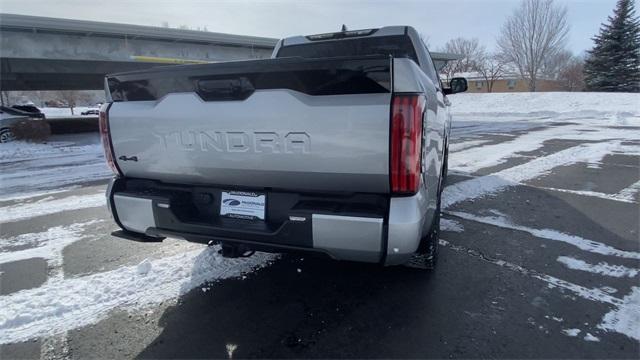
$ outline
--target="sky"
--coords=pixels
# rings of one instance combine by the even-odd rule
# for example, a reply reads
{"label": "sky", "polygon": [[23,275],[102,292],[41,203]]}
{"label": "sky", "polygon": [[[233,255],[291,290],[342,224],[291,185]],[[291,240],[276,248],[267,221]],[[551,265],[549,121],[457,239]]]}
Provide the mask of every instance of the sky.
{"label": "sky", "polygon": [[[98,2],[85,0],[0,0],[0,13],[8,13],[156,26],[168,22],[171,27],[186,25],[192,28],[205,28],[209,31],[279,38],[289,36],[338,31],[343,23],[350,29],[370,28],[391,25],[411,25],[429,39],[430,48],[437,51],[446,41],[455,37],[476,38],[490,50],[495,48],[495,41],[504,20],[518,6],[519,0],[400,0],[396,1],[362,0],[304,0],[254,1],[238,0],[234,1],[212,0],[111,0]],[[592,38],[614,9],[617,0],[554,0],[559,4],[568,7],[569,23],[571,27],[568,45],[569,50],[579,54],[592,47]]]}

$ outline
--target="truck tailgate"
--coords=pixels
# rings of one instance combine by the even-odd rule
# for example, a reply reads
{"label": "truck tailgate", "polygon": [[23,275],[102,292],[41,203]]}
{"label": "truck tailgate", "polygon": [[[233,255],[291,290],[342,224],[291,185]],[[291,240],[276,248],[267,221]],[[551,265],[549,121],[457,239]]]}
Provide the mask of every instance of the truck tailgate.
{"label": "truck tailgate", "polygon": [[391,97],[391,78],[389,57],[341,59],[312,59],[290,58],[215,64],[183,66],[108,76],[109,91],[114,101],[108,110],[110,131],[116,161],[124,176],[175,183],[287,189],[306,191],[351,191],[385,193],[389,191],[389,120]]}

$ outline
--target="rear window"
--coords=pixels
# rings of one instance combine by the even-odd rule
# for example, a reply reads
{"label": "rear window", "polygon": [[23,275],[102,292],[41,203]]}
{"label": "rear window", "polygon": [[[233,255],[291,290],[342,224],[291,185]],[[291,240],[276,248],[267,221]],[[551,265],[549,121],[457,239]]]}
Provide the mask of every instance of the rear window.
{"label": "rear window", "polygon": [[280,49],[276,57],[291,57],[318,58],[348,56],[383,55],[391,55],[397,58],[409,58],[418,63],[417,57],[413,46],[409,37],[404,35],[399,35],[395,36],[369,37],[324,41],[319,41],[297,45],[285,46]]}

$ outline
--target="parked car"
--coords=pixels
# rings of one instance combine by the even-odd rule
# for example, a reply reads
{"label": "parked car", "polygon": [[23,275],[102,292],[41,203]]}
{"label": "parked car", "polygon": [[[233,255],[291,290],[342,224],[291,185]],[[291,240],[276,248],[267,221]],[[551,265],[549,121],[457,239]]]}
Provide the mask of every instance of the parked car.
{"label": "parked car", "polygon": [[11,107],[0,106],[0,143],[6,143],[15,140],[15,136],[12,129],[12,125],[22,120],[26,120],[30,119],[30,115],[16,109],[12,109]]}
{"label": "parked car", "polygon": [[44,113],[40,112],[42,111],[34,105],[12,105],[11,108],[24,112],[28,113],[30,117],[44,120],[46,118]]}
{"label": "parked car", "polygon": [[97,109],[89,109],[85,111],[81,112],[81,115],[99,115],[99,109],[95,108]]}
{"label": "parked car", "polygon": [[232,257],[248,256],[255,251],[304,251],[326,255],[335,259],[432,268],[437,260],[441,195],[447,172],[448,146],[451,120],[447,95],[467,90],[466,79],[456,78],[449,88],[443,88],[426,45],[411,26],[390,27],[285,38],[277,43],[271,59],[164,67],[107,76],[107,99],[100,115],[100,130],[107,161],[116,174],[107,191],[108,206],[120,230],[113,235],[140,241],[160,241],[165,237],[176,237],[195,242],[220,244],[222,255]]}

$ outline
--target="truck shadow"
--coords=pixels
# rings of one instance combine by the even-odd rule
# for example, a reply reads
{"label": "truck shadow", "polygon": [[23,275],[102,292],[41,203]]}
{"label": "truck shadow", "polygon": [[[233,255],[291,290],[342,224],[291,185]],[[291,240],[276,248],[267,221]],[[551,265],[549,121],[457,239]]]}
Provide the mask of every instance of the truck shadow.
{"label": "truck shadow", "polygon": [[[182,297],[180,303],[166,310],[158,324],[165,329],[148,347],[138,354],[138,358],[228,358],[228,349],[235,347],[234,357],[276,358],[310,356],[306,351],[320,340],[332,349],[349,348],[348,342],[362,343],[362,332],[377,333],[384,332],[392,325],[406,323],[411,315],[406,312],[407,308],[425,312],[429,305],[429,298],[423,295],[430,293],[430,279],[435,274],[407,268],[385,268],[375,265],[341,262],[290,254],[284,256],[269,267],[248,275],[245,279],[230,279],[212,285],[210,291],[204,292],[198,287]],[[362,348],[351,354],[343,353],[346,357],[362,356]],[[378,339],[368,338],[374,349]]]}

